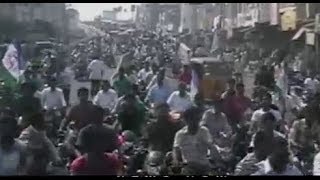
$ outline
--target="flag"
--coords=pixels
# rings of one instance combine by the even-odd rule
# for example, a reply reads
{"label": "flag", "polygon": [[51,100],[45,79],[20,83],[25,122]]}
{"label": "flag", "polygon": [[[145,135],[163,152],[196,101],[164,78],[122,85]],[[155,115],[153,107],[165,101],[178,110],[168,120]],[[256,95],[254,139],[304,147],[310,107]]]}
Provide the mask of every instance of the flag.
{"label": "flag", "polygon": [[25,62],[22,56],[21,47],[20,43],[16,41],[17,42],[12,43],[8,46],[7,50],[2,60],[3,65],[6,70],[17,80],[19,79],[19,77],[24,69],[25,67]]}
{"label": "flag", "polygon": [[9,44],[6,52],[2,60],[2,66],[0,66],[0,79],[4,82],[5,86],[9,88],[13,91],[16,89],[19,79],[21,75],[22,74],[26,64],[22,56],[21,46],[19,42],[17,41],[16,41],[10,44]]}

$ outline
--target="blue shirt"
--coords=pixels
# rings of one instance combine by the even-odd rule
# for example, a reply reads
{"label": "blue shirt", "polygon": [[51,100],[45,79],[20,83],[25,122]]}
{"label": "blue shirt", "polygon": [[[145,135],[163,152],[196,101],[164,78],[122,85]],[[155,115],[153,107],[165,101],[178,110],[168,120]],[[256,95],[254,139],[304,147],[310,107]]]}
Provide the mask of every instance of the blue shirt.
{"label": "blue shirt", "polygon": [[164,85],[160,87],[156,84],[153,86],[152,86],[148,92],[146,99],[147,100],[148,100],[152,103],[158,104],[161,103],[165,103],[170,95],[170,89]]}

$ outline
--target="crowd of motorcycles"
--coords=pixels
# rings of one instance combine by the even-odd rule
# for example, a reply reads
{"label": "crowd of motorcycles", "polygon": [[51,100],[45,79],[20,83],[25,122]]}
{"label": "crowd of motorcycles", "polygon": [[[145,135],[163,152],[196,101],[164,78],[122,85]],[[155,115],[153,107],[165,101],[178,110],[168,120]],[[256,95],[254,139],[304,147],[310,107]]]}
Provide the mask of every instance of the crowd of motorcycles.
{"label": "crowd of motorcycles", "polygon": [[[173,166],[173,161],[172,152],[165,153],[157,151],[148,151],[147,140],[142,137],[137,137],[129,131],[121,132],[119,128],[119,138],[122,143],[121,147],[117,150],[125,166],[125,174],[142,176],[149,175],[181,175],[181,171],[182,167]],[[135,59],[133,55],[134,53],[133,47],[140,47],[145,45],[140,38],[131,39],[130,43],[124,44],[118,44],[106,41],[102,43],[101,47],[102,51],[97,48],[97,42],[93,40],[78,45],[72,52],[70,56],[75,77],[79,81],[87,81],[89,73],[87,69],[89,63],[100,50],[101,56],[109,68],[117,68],[117,57],[129,53],[132,57],[132,62],[138,71],[142,66],[142,60],[150,56],[148,52],[138,59]],[[48,168],[48,173],[54,175],[67,175],[69,171],[68,169],[70,164],[82,152],[74,145],[66,144],[66,138],[75,131],[72,122],[64,132],[57,132],[58,127],[64,114],[58,109],[52,109],[46,116],[47,122],[52,124],[47,126],[51,128],[48,135],[57,148],[60,156],[62,159],[62,164],[56,165],[51,164]],[[217,147],[225,163],[217,165],[212,161],[212,175],[232,175],[235,165],[249,152],[248,147],[251,139],[248,134],[249,126],[240,126],[234,135],[232,145],[225,147]],[[174,41],[166,39],[161,41],[158,50],[161,49],[164,55],[163,62],[158,63],[172,68],[172,63],[174,58],[176,45]],[[289,86],[298,86],[303,88],[304,77],[299,73],[293,72],[289,74]],[[117,121],[117,115],[109,115],[105,119],[105,124],[112,125]],[[146,88],[145,82],[139,82],[141,99],[144,99]],[[308,103],[310,93],[305,89],[302,98],[305,103]],[[150,122],[154,118],[151,110],[148,110]],[[250,113],[247,118],[251,118]],[[307,165],[303,165],[305,168]]]}
{"label": "crowd of motorcycles", "polygon": [[[169,172],[162,172],[165,167],[170,167],[172,158],[172,154],[163,155],[162,152],[153,151],[149,152],[145,139],[136,137],[132,132],[129,131],[121,132],[117,125],[117,130],[122,143],[121,147],[116,151],[119,153],[125,167],[125,175],[167,175]],[[65,131],[61,132],[57,132],[58,125],[63,117],[60,109],[54,109],[47,113],[47,132],[48,136],[54,143],[58,150],[60,156],[62,160],[62,164],[48,166],[48,173],[55,175],[68,174],[68,170],[71,163],[77,156],[81,155],[80,147],[76,147],[75,142],[78,137],[71,137],[75,135],[72,121]],[[113,42],[107,42],[103,40],[102,46],[104,50],[101,56],[108,68],[116,68],[118,65],[116,61],[117,57],[129,55],[132,59],[130,63],[131,66],[135,66],[137,70],[143,67],[142,60],[155,55],[147,52],[139,58],[134,58],[134,49],[131,47],[138,45],[140,48],[146,45],[138,38],[132,40],[133,44],[117,44]],[[88,65],[99,51],[97,47],[97,40],[89,40],[91,41],[77,45],[71,54],[72,69],[73,69],[76,81],[88,81],[89,72],[87,70]],[[163,63],[169,66],[174,57],[174,41],[166,39],[161,44],[164,52]],[[117,114],[110,114],[106,116],[104,123],[109,126],[114,126],[117,122]],[[143,100],[146,95],[146,83],[139,81],[139,95]],[[73,143],[67,142],[66,137],[70,137],[74,139]],[[154,119],[153,115],[150,112],[149,119]]]}

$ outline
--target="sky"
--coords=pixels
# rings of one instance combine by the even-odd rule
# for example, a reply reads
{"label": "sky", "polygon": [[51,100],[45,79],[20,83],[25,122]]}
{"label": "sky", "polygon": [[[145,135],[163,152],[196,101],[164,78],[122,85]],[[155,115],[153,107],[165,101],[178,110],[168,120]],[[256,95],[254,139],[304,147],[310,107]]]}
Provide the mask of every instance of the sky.
{"label": "sky", "polygon": [[127,13],[121,12],[123,13],[119,13],[118,18],[122,20],[126,20],[131,18],[131,14],[130,7],[132,4],[140,4],[138,3],[70,3],[72,8],[74,8],[78,10],[80,14],[80,20],[83,21],[88,21],[93,20],[95,16],[102,15],[102,10],[111,10],[116,7],[122,6],[124,8],[122,9],[127,9]]}

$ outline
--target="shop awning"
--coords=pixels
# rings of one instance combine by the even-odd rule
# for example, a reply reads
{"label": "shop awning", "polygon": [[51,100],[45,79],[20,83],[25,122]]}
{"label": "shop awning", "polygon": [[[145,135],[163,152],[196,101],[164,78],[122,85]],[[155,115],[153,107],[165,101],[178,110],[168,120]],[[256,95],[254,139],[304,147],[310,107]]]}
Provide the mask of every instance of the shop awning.
{"label": "shop awning", "polygon": [[312,32],[314,28],[315,24],[314,22],[307,24],[300,28],[294,36],[293,36],[292,40],[294,41],[300,39],[302,35],[306,32]]}

